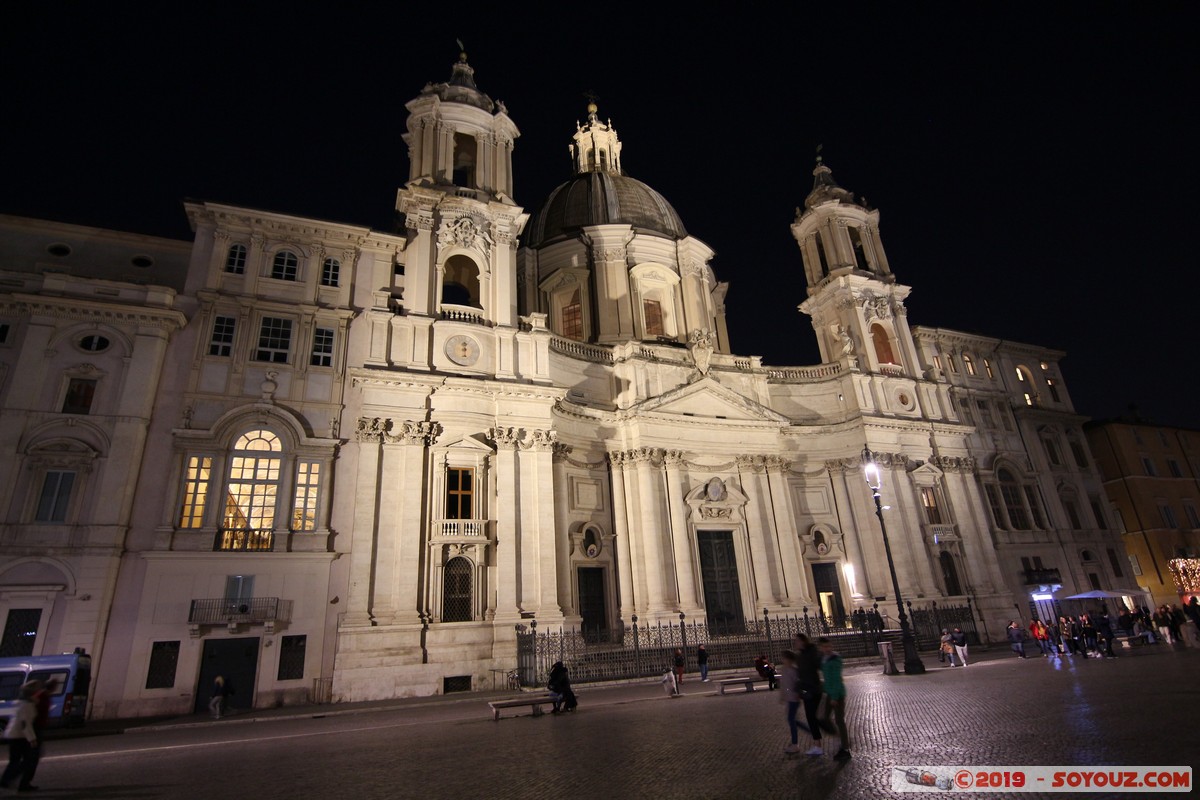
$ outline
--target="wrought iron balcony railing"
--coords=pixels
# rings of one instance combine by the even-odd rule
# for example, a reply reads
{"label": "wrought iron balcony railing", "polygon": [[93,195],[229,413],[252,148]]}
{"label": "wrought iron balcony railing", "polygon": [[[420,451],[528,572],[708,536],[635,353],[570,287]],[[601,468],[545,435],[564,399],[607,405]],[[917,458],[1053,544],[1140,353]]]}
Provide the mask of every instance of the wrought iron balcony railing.
{"label": "wrought iron balcony railing", "polygon": [[268,528],[255,529],[251,528],[242,528],[238,529],[218,529],[215,539],[213,551],[270,551],[273,547],[273,530]]}
{"label": "wrought iron balcony railing", "polygon": [[192,624],[259,624],[285,620],[290,603],[273,597],[232,599],[226,598],[192,599],[187,623]]}
{"label": "wrought iron balcony railing", "polygon": [[1061,585],[1062,581],[1059,569],[1053,568],[1043,568],[1041,569],[1030,569],[1024,570],[1024,583],[1027,585],[1044,585],[1057,584]]}

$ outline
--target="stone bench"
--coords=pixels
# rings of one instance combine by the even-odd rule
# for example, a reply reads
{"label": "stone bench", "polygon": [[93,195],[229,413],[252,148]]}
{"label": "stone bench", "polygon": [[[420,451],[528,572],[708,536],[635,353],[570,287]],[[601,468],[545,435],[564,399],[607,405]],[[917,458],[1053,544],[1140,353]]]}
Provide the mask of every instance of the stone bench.
{"label": "stone bench", "polygon": [[540,716],[544,713],[541,708],[546,705],[552,705],[555,701],[555,696],[548,693],[538,693],[505,700],[490,701],[488,704],[494,714],[494,720],[499,721],[501,710],[510,708],[531,707],[533,716]]}
{"label": "stone bench", "polygon": [[[755,683],[768,683],[767,679],[757,674],[752,675],[736,676],[718,680],[718,694],[725,695],[727,687],[738,686],[744,686],[744,693],[749,693],[755,691]],[[776,682],[781,677],[777,672],[776,677]]]}

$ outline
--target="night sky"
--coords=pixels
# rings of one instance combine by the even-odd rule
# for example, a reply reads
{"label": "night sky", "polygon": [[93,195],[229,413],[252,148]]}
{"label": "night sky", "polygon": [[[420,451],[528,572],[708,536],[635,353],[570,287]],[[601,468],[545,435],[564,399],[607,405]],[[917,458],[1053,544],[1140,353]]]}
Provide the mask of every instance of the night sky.
{"label": "night sky", "polygon": [[909,321],[1063,349],[1065,382],[1080,413],[1101,419],[1126,413],[1132,403],[1148,421],[1200,428],[1193,407],[1200,379],[1189,358],[1193,310],[1185,291],[1197,267],[1198,17],[1195,4],[838,4],[723,4],[719,7],[600,4],[586,17],[573,10],[590,4],[491,4],[492,12],[474,13],[471,3],[438,3],[438,14],[411,2],[308,11],[304,5],[38,3],[0,12],[0,154],[0,212],[189,239],[182,199],[202,199],[393,230],[395,190],[407,179],[404,106],[427,82],[447,80],[462,38],[481,89],[505,104],[522,133],[515,151],[516,200],[532,213],[570,172],[567,146],[592,92],[622,138],[624,170],[658,190],[677,208],[689,232],[715,248],[714,271],[732,285],[727,300],[733,349],[777,366],[820,361],[809,318],[795,310],[805,294],[800,254],[788,228],[810,188],[817,144],[839,183],[881,209],[881,236],[897,279],[911,287]]}

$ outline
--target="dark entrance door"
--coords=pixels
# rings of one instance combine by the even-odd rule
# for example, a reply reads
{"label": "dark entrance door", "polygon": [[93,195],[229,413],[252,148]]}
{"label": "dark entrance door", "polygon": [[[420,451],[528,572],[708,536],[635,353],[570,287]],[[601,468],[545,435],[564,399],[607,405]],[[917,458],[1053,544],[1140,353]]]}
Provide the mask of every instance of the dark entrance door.
{"label": "dark entrance door", "polygon": [[814,587],[818,600],[821,614],[829,621],[838,625],[843,624],[845,613],[837,573],[837,563],[814,563],[812,567],[814,582]]}
{"label": "dark entrance door", "polygon": [[207,711],[215,678],[219,675],[224,677],[228,685],[232,687],[233,693],[226,698],[226,707],[232,709],[251,709],[253,702],[258,653],[260,638],[212,639],[205,641],[196,696],[195,711],[202,712]]}
{"label": "dark entrance door", "polygon": [[604,569],[599,567],[579,567],[577,571],[578,577],[578,590],[582,632],[587,641],[602,641],[607,632],[607,621],[604,586]]}
{"label": "dark entrance door", "polygon": [[697,536],[708,628],[715,631],[745,631],[732,531],[698,531]]}

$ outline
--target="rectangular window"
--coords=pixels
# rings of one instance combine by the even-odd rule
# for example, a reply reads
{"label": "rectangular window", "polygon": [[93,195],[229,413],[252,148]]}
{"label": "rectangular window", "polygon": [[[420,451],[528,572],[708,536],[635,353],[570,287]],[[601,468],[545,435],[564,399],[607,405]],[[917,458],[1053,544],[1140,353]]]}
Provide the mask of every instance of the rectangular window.
{"label": "rectangular window", "polygon": [[474,470],[470,468],[447,468],[446,519],[472,519],[473,482]]}
{"label": "rectangular window", "polygon": [[1147,456],[1143,456],[1142,461],[1145,471],[1148,476],[1157,477],[1157,471],[1153,460]]}
{"label": "rectangular window", "polygon": [[996,424],[990,403],[982,400],[977,400],[976,403],[980,417],[982,426],[989,429],[994,429]]}
{"label": "rectangular window", "polygon": [[572,300],[574,301],[562,308],[562,335],[566,338],[578,341],[583,340],[581,303],[577,300]]}
{"label": "rectangular window", "polygon": [[277,676],[277,680],[301,680],[304,676],[304,670],[306,646],[306,635],[282,636],[279,654],[279,666]]}
{"label": "rectangular window", "polygon": [[245,246],[240,244],[235,244],[228,250],[225,268],[226,272],[234,274],[243,274],[246,261],[247,251]]}
{"label": "rectangular window", "polygon": [[1035,569],[1040,570],[1044,569],[1044,565],[1041,556],[1034,556],[1033,559]]}
{"label": "rectangular window", "polygon": [[1177,519],[1172,507],[1168,504],[1163,503],[1158,506],[1164,526],[1168,528],[1178,528]]}
{"label": "rectangular window", "polygon": [[940,509],[937,503],[936,492],[933,487],[923,487],[920,489],[922,502],[929,524],[938,525],[942,524],[943,520]]}
{"label": "rectangular window", "polygon": [[197,528],[202,527],[212,463],[212,458],[207,456],[194,456],[189,459],[185,473],[183,499],[179,525],[180,528]]}
{"label": "rectangular window", "polygon": [[44,479],[35,516],[35,522],[62,522],[66,520],[68,506],[75,476],[75,471],[48,471]]}
{"label": "rectangular window", "polygon": [[1063,499],[1063,505],[1069,520],[1070,527],[1074,530],[1080,530],[1083,528],[1077,505],[1073,500]]}
{"label": "rectangular window", "polygon": [[298,273],[298,259],[293,253],[286,251],[281,251],[274,256],[272,267],[271,277],[278,280],[296,281]]}
{"label": "rectangular window", "polygon": [[1172,477],[1178,478],[1182,478],[1183,476],[1181,468],[1178,462],[1174,459],[1168,459],[1167,463],[1169,471]]}
{"label": "rectangular window", "polygon": [[314,332],[312,350],[310,360],[311,366],[330,367],[332,363],[334,344],[334,329],[316,328]]}
{"label": "rectangular window", "polygon": [[0,323],[0,344],[7,344],[10,332],[10,325],[7,323]]}
{"label": "rectangular window", "polygon": [[1097,528],[1103,530],[1107,530],[1108,526],[1101,502],[1097,499],[1091,499],[1091,506],[1096,522]]}
{"label": "rectangular window", "polygon": [[1140,567],[1140,563],[1136,555],[1129,554],[1129,559],[1133,576],[1141,576],[1142,572]]}
{"label": "rectangular window", "polygon": [[1088,576],[1092,590],[1101,591],[1101,583],[1098,573],[1090,572]]}
{"label": "rectangular window", "polygon": [[1015,430],[1011,411],[1003,402],[997,403],[997,411],[1003,426],[1004,430],[1011,432]]}
{"label": "rectangular window", "polygon": [[264,317],[261,323],[258,346],[256,350],[255,360],[276,363],[287,363],[289,354],[292,325],[292,321],[287,319]]}
{"label": "rectangular window", "polygon": [[946,354],[946,361],[949,368],[949,372],[956,374],[959,372],[955,358],[953,354]]}
{"label": "rectangular window", "polygon": [[996,487],[986,484],[985,489],[994,522],[997,528],[1002,530],[1007,528],[1001,507]]}
{"label": "rectangular window", "polygon": [[1116,550],[1113,548],[1107,548],[1107,552],[1111,567],[1115,578],[1123,578],[1123,573],[1119,557]]}
{"label": "rectangular window", "polygon": [[1053,440],[1048,438],[1042,440],[1050,463],[1055,466],[1061,466],[1061,457],[1057,447]]}
{"label": "rectangular window", "polygon": [[39,608],[29,609],[17,609],[9,609],[2,638],[0,642],[0,657],[32,657],[43,610]]}
{"label": "rectangular window", "polygon": [[1189,523],[1192,528],[1200,528],[1200,512],[1198,512],[1196,507],[1189,501],[1184,501],[1185,514],[1187,515]]}
{"label": "rectangular window", "polygon": [[1012,484],[1001,484],[1001,491],[1010,520],[1014,529],[1019,530],[1027,530],[1031,529],[1027,511],[1022,500],[1019,488]]}
{"label": "rectangular window", "polygon": [[975,423],[970,401],[959,398],[958,401],[959,410],[963,421],[967,424],[974,425]]}
{"label": "rectangular window", "polygon": [[1050,378],[1046,378],[1046,382],[1049,393],[1053,402],[1060,402],[1060,397],[1054,380]]}
{"label": "rectangular window", "polygon": [[643,301],[645,324],[645,336],[660,336],[665,334],[661,304],[656,300],[650,300],[648,299]]}
{"label": "rectangular window", "polygon": [[1088,465],[1088,461],[1085,449],[1080,441],[1072,439],[1070,442],[1070,447],[1077,467],[1085,469]]}
{"label": "rectangular window", "polygon": [[92,404],[98,381],[93,379],[70,378],[61,413],[74,414],[88,414]]}
{"label": "rectangular window", "polygon": [[300,461],[297,466],[296,487],[292,519],[292,531],[312,531],[316,530],[319,484],[320,486],[320,463],[311,461]]}
{"label": "rectangular window", "polygon": [[940,356],[935,355],[933,358],[934,366],[939,372],[944,370]]}
{"label": "rectangular window", "polygon": [[340,262],[336,259],[330,258],[326,258],[323,263],[321,279],[321,285],[328,287],[338,287],[340,278]]}
{"label": "rectangular window", "polygon": [[180,641],[160,641],[152,643],[150,659],[145,689],[155,689],[174,688],[180,648]]}
{"label": "rectangular window", "polygon": [[224,598],[227,602],[236,603],[252,600],[254,593],[254,575],[227,575]]}
{"label": "rectangular window", "polygon": [[1032,563],[1029,557],[1021,557],[1021,561],[1022,565],[1024,571],[1028,572],[1032,570]]}
{"label": "rectangular window", "polygon": [[209,348],[209,356],[227,357],[231,355],[235,332],[236,318],[228,316],[216,316],[214,322]]}

